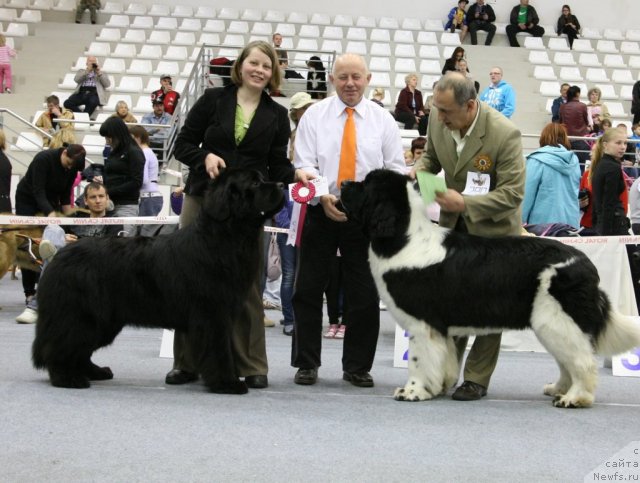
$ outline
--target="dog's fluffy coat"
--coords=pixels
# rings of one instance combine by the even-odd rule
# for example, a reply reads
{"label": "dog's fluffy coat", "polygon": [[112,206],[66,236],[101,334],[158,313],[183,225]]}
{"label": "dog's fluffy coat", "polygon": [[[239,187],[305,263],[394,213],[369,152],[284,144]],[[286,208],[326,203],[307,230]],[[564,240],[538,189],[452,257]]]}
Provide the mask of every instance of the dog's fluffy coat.
{"label": "dog's fluffy coat", "polygon": [[108,367],[99,367],[90,360],[94,351],[111,343],[125,325],[174,329],[186,332],[198,370],[210,391],[222,393],[247,393],[246,384],[237,378],[230,339],[231,324],[242,306],[260,268],[261,233],[264,220],[276,214],[285,202],[281,185],[263,182],[258,172],[228,169],[213,181],[206,194],[203,207],[196,222],[174,233],[153,238],[86,238],[62,248],[44,272],[38,288],[39,314],[32,352],[34,367],[48,370],[53,386],[76,388],[90,387],[90,380],[111,379],[113,375]]}
{"label": "dog's fluffy coat", "polygon": [[560,407],[587,407],[593,403],[597,376],[594,352],[610,355],[624,352],[640,345],[640,327],[631,319],[613,310],[607,297],[599,288],[599,276],[593,263],[579,250],[552,240],[529,237],[486,238],[455,232],[432,224],[425,215],[424,203],[405,176],[389,171],[378,170],[370,173],[362,183],[347,183],[342,188],[342,202],[350,217],[361,222],[371,241],[369,255],[371,269],[381,298],[401,326],[409,332],[409,379],[405,386],[396,390],[395,399],[412,401],[429,399],[447,390],[456,382],[460,369],[452,336],[485,334],[510,329],[531,328],[550,354],[554,356],[560,369],[558,382],[544,386],[544,393],[554,397],[554,405]]}

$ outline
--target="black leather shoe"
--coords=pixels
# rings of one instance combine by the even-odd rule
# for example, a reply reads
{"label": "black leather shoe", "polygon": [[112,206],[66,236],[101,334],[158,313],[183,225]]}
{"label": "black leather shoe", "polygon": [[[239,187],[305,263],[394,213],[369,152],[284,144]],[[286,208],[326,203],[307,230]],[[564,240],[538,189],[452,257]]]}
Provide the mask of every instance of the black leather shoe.
{"label": "black leather shoe", "polygon": [[165,382],[166,384],[175,385],[180,385],[195,381],[198,379],[198,374],[193,373],[189,372],[179,369],[173,369],[166,375]]}
{"label": "black leather shoe", "polygon": [[295,383],[301,385],[312,385],[316,383],[317,379],[317,369],[314,368],[310,369],[306,369],[300,368],[295,375],[294,380]]}
{"label": "black leather shoe", "polygon": [[367,372],[357,373],[346,372],[346,370],[343,374],[343,380],[350,382],[352,385],[360,387],[374,387],[374,382],[371,375]]}
{"label": "black leather shoe", "polygon": [[471,401],[478,400],[487,395],[487,389],[483,386],[479,384],[475,383],[471,381],[464,381],[463,384],[458,387],[452,395],[452,399],[460,401]]}
{"label": "black leather shoe", "polygon": [[253,375],[251,376],[245,376],[245,382],[247,387],[255,389],[262,389],[268,387],[268,379],[266,375]]}

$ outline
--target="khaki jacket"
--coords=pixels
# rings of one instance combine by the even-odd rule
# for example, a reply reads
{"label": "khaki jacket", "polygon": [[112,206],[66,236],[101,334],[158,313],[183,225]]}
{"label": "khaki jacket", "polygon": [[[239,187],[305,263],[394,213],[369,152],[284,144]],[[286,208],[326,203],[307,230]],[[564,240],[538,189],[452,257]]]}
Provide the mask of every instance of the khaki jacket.
{"label": "khaki jacket", "polygon": [[[74,123],[59,122],[57,125],[57,129],[54,128],[48,110],[40,115],[35,124],[39,128],[54,136],[52,140],[43,135],[43,147],[56,148],[62,147],[64,143],[72,144],[75,143]],[[72,111],[60,106],[61,114],[58,118],[69,119],[74,119],[74,115]]]}

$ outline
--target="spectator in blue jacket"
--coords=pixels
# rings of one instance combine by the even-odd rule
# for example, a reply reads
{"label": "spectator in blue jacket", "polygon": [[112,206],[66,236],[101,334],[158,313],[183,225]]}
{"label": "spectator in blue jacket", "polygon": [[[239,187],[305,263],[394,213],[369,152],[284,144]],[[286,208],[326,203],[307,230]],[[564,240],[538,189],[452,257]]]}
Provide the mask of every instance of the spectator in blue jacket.
{"label": "spectator in blue jacket", "polygon": [[551,109],[552,117],[552,122],[560,122],[560,109],[561,105],[567,103],[567,92],[570,86],[568,83],[562,83],[560,90],[560,96],[554,99]]}
{"label": "spectator in blue jacket", "polygon": [[480,96],[480,100],[486,103],[491,107],[500,112],[508,118],[511,118],[515,110],[515,91],[511,85],[502,80],[503,72],[501,68],[495,66],[490,69],[490,77],[491,83],[488,87],[484,89]]}
{"label": "spectator in blue jacket", "polygon": [[561,124],[552,122],[546,125],[541,133],[539,141],[540,148],[527,156],[526,169],[525,195],[522,205],[522,219],[525,224],[563,223],[579,229],[580,223],[580,213],[578,195],[581,175],[578,157],[572,152],[565,127]]}
{"label": "spectator in blue jacket", "polygon": [[461,29],[460,41],[463,42],[466,36],[468,31],[466,11],[466,8],[468,4],[468,0],[459,0],[457,6],[451,9],[448,15],[448,21],[445,25],[445,30],[449,31],[453,34],[457,29]]}

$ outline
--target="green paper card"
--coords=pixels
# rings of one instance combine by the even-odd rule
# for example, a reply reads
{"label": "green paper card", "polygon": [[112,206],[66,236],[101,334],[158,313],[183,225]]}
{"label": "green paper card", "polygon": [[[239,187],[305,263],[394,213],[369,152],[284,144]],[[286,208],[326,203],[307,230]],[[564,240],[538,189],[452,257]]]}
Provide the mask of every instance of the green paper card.
{"label": "green paper card", "polygon": [[422,198],[426,205],[433,203],[436,197],[436,193],[441,192],[446,192],[447,189],[445,179],[426,171],[417,171],[417,178]]}

